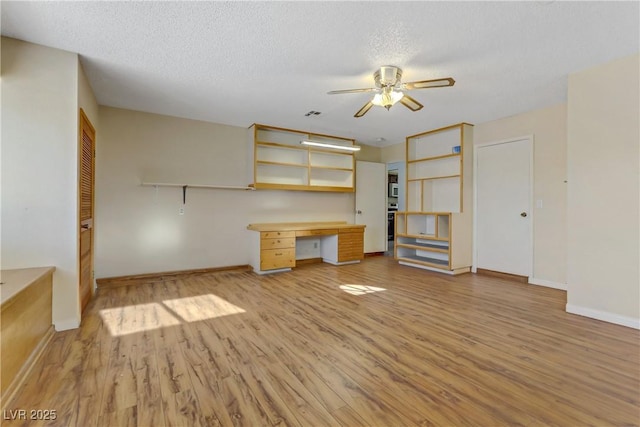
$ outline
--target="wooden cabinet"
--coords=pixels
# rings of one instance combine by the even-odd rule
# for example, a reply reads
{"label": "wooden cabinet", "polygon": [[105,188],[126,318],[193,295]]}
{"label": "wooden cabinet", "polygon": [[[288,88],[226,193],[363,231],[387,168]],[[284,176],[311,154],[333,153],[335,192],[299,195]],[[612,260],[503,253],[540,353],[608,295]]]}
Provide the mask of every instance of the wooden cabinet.
{"label": "wooden cabinet", "polygon": [[260,232],[260,270],[268,270],[295,267],[295,233],[284,231],[273,231],[269,232]]}
{"label": "wooden cabinet", "polygon": [[346,228],[344,229],[340,229],[338,236],[338,262],[343,262],[361,260],[364,258],[364,238],[363,229]]}
{"label": "wooden cabinet", "polygon": [[253,124],[249,129],[250,164],[252,168],[250,181],[256,189],[272,189],[317,191],[354,192],[354,156],[352,152],[346,152],[334,149],[301,145],[301,141],[306,140],[329,143],[336,145],[353,146],[355,141],[351,139],[334,136],[324,135],[257,124]]}
{"label": "wooden cabinet", "polygon": [[52,322],[52,288],[54,267],[1,270],[3,282],[0,286],[0,352],[2,356],[2,362],[0,366],[0,398],[3,403],[9,402],[22,385],[31,369],[43,354],[54,333]]}
{"label": "wooden cabinet", "polygon": [[395,224],[396,224],[394,254],[396,259],[403,264],[455,274],[469,272],[472,262],[472,194],[473,189],[472,172],[472,150],[473,126],[466,123],[458,124],[410,136],[406,138],[407,190],[405,211],[396,213]]}

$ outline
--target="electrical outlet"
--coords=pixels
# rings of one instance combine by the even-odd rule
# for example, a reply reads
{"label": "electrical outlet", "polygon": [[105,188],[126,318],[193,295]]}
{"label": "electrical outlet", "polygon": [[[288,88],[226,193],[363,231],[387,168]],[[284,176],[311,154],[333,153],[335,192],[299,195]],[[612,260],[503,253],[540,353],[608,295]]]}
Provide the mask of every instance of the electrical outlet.
{"label": "electrical outlet", "polygon": [[185,214],[185,210],[184,207],[180,207],[179,210],[179,215],[183,215]]}
{"label": "electrical outlet", "polygon": [[314,247],[313,245],[314,249],[316,249],[318,248],[318,243],[316,242],[314,242]]}

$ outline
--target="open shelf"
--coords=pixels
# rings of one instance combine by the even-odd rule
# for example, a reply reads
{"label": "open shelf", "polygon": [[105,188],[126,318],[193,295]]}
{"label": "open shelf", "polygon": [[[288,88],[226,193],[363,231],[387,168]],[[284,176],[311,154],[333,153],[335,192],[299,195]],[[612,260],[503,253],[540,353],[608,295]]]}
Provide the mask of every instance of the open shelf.
{"label": "open shelf", "polygon": [[444,260],[433,258],[421,256],[413,255],[404,255],[402,256],[398,256],[397,260],[404,261],[413,262],[426,265],[431,266],[438,268],[447,268],[449,264],[448,260]]}
{"label": "open shelf", "polygon": [[472,203],[473,183],[472,162],[473,126],[465,122],[406,137],[406,193],[404,211],[396,213],[396,221],[395,258],[404,264],[416,267],[424,267],[449,274],[461,274],[469,271],[472,263]]}
{"label": "open shelf", "polygon": [[448,253],[448,247],[443,247],[438,245],[432,244],[407,243],[397,243],[398,247],[403,247],[420,250],[431,250],[437,252]]}
{"label": "open shelf", "polygon": [[353,152],[345,152],[336,149],[301,145],[301,141],[309,140],[346,146],[354,145],[355,140],[346,138],[255,124],[249,128],[248,136],[249,142],[249,161],[252,166],[250,173],[250,181],[256,189],[270,189],[339,192],[354,192],[355,165]]}

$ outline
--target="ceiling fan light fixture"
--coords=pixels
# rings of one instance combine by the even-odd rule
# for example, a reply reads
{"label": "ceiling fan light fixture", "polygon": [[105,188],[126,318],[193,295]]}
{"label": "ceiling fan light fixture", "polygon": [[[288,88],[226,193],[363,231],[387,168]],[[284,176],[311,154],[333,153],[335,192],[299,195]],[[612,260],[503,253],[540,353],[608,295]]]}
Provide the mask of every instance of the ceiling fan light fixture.
{"label": "ceiling fan light fixture", "polygon": [[384,107],[388,110],[392,106],[398,102],[404,97],[404,93],[398,91],[392,90],[386,91],[386,90],[381,93],[376,94],[371,102],[375,105]]}
{"label": "ceiling fan light fixture", "polygon": [[304,140],[299,143],[303,145],[316,146],[326,148],[336,149],[348,151],[360,151],[361,147],[352,145],[352,146],[334,144],[315,141]]}
{"label": "ceiling fan light fixture", "polygon": [[418,89],[425,89],[454,86],[455,80],[450,77],[402,83],[401,79],[402,75],[402,70],[395,66],[383,66],[374,72],[374,79],[375,87],[331,91],[327,94],[341,94],[352,93],[375,92],[373,99],[369,101],[355,113],[354,117],[357,118],[363,117],[374,105],[383,107],[388,110],[398,102],[413,112],[418,111],[424,107],[422,104],[403,92]]}

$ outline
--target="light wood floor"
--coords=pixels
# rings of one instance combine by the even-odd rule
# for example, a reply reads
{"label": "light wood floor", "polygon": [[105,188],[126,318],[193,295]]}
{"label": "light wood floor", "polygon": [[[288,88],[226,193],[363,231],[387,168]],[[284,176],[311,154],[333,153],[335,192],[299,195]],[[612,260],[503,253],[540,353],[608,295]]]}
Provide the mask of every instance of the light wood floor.
{"label": "light wood floor", "polygon": [[[259,426],[266,425],[297,426],[496,426],[541,425],[584,426],[637,425],[640,421],[640,335],[638,331],[564,313],[565,292],[470,273],[455,278],[402,266],[385,257],[372,257],[358,265],[337,267],[325,264],[303,266],[290,273],[261,277],[248,272],[232,271],[102,290],[90,305],[81,328],[57,334],[48,351],[9,409],[56,409],[57,420],[49,425],[72,426]],[[6,420],[4,425],[35,425],[39,423]],[[371,291],[359,296],[345,292],[340,285],[353,292]]]}

